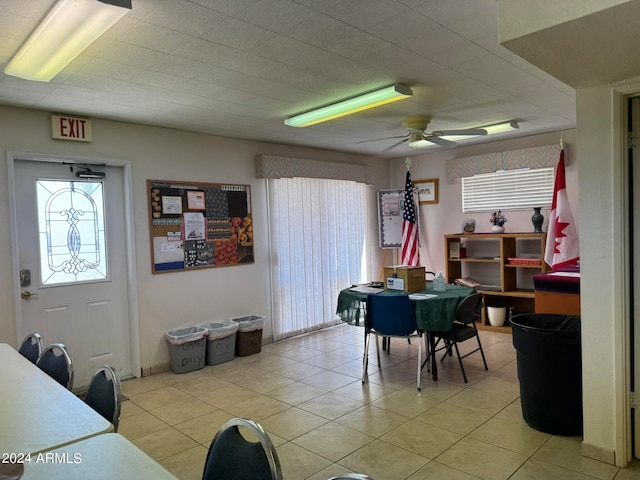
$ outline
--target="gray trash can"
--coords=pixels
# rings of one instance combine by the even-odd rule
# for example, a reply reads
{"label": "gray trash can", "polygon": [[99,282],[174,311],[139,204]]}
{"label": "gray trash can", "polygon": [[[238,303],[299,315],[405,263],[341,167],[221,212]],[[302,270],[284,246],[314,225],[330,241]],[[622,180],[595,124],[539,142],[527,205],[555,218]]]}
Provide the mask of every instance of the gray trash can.
{"label": "gray trash can", "polygon": [[264,325],[265,317],[256,315],[250,315],[248,316],[232,318],[232,321],[237,322],[239,325],[238,331],[236,337],[236,356],[246,356],[257,353],[261,351],[263,329]]}
{"label": "gray trash can", "polygon": [[214,365],[233,360],[235,353],[236,333],[240,323],[230,321],[224,322],[206,322],[199,325],[209,330],[206,343],[206,356],[205,361],[206,365]]}
{"label": "gray trash can", "polygon": [[171,330],[166,332],[165,337],[168,344],[170,359],[170,367],[172,372],[179,374],[201,369],[204,367],[205,363],[207,329],[199,326],[186,326]]}

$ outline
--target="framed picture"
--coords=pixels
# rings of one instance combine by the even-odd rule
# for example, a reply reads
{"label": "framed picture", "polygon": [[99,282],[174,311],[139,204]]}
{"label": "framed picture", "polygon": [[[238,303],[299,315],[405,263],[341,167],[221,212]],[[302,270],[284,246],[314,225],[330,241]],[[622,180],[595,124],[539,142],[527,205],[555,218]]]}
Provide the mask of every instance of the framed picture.
{"label": "framed picture", "polygon": [[162,196],[162,214],[182,214],[182,197],[178,196]]}
{"label": "framed picture", "polygon": [[418,195],[419,204],[438,204],[438,179],[428,179],[426,180],[417,180],[413,182],[414,187],[417,189]]}

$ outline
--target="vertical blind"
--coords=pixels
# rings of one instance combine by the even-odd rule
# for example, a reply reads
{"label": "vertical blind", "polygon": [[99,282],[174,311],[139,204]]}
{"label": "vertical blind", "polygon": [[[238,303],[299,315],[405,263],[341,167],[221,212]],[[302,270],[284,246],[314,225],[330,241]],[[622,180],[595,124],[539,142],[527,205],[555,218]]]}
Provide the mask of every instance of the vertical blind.
{"label": "vertical blind", "polygon": [[367,269],[370,264],[366,222],[367,204],[367,185],[350,181],[304,178],[268,179],[270,235],[273,331],[274,340],[278,340],[335,324],[340,322],[335,313],[338,292],[346,286],[364,282],[369,277]]}
{"label": "vertical blind", "polygon": [[497,209],[506,210],[515,210],[536,207],[549,207],[552,202],[554,183],[554,168],[541,168],[539,169],[530,169],[501,171],[493,173],[475,175],[471,177],[462,178],[462,210],[467,213],[488,211]]}

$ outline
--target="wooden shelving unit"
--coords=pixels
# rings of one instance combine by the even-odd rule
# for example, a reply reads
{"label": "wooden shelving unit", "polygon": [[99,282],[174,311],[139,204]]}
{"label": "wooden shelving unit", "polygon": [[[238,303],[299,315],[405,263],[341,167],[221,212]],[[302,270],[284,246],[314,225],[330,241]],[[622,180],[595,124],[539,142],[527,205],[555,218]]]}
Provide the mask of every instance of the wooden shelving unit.
{"label": "wooden shelving unit", "polygon": [[[446,282],[453,282],[460,277],[474,277],[474,270],[480,267],[492,270],[491,274],[500,280],[490,290],[479,287],[475,290],[483,294],[483,305],[512,307],[513,314],[534,312],[534,292],[532,288],[523,288],[522,283],[532,284],[532,278],[534,274],[547,271],[549,267],[543,260],[546,241],[546,233],[507,233],[503,234],[484,233],[480,234],[445,234]],[[510,326],[496,327],[490,326],[484,307],[480,328],[510,333]],[[451,258],[451,252],[460,252],[461,258]],[[518,254],[522,255],[525,250],[527,258],[520,261]],[[541,259],[536,263],[530,257],[532,255]]]}

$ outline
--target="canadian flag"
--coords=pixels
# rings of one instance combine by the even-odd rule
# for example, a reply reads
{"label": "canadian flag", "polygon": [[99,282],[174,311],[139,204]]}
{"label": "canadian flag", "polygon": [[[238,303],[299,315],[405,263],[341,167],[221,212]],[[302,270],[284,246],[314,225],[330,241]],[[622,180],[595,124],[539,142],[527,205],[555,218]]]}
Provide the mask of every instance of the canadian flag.
{"label": "canadian flag", "polygon": [[579,241],[568,199],[566,188],[564,154],[564,150],[561,150],[555,178],[553,200],[546,241],[545,252],[545,260],[553,269],[571,264],[576,264],[579,259]]}

